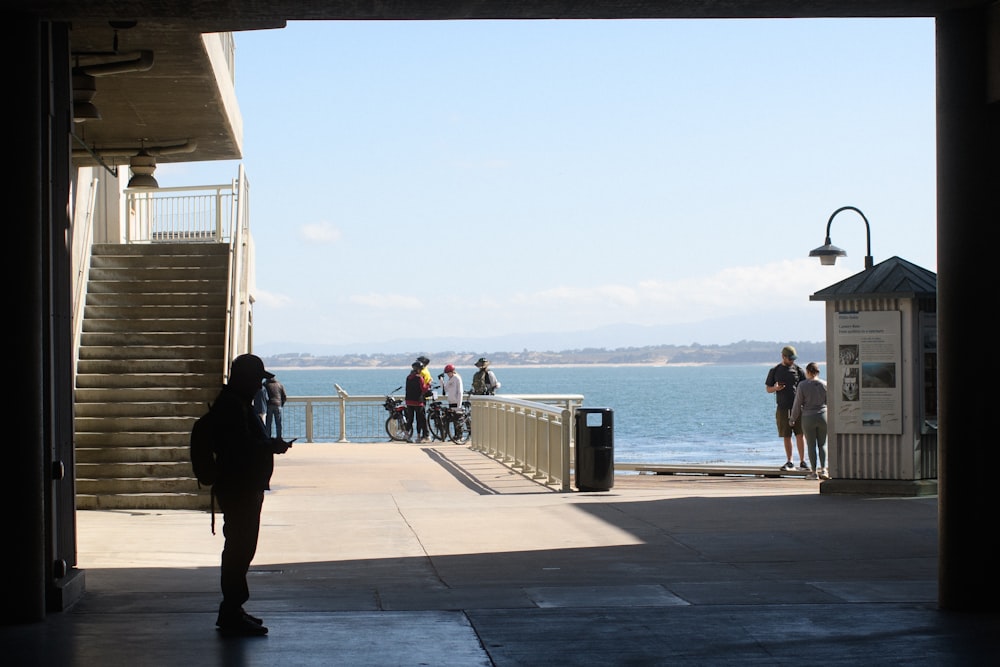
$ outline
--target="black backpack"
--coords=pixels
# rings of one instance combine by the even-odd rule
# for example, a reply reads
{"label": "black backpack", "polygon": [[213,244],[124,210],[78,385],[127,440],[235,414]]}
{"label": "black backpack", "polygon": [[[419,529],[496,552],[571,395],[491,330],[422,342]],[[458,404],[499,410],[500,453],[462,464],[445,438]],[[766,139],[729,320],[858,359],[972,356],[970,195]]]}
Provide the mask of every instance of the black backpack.
{"label": "black backpack", "polygon": [[198,482],[199,486],[210,486],[215,483],[217,477],[216,454],[216,416],[210,407],[208,411],[197,420],[192,427],[190,441],[190,454],[193,470]]}
{"label": "black backpack", "polygon": [[[193,470],[200,487],[213,485],[217,479],[217,465],[216,461],[217,447],[216,438],[218,417],[209,405],[209,409],[205,414],[198,418],[192,427],[190,442],[190,454]],[[211,533],[215,535],[215,488],[211,489]]]}

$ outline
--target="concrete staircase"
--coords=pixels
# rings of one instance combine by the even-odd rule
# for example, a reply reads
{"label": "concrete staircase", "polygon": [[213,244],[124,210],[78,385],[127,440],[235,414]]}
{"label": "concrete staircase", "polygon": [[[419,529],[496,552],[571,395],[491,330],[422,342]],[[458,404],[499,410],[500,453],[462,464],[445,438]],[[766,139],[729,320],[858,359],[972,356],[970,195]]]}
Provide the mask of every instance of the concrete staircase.
{"label": "concrete staircase", "polygon": [[122,245],[97,245],[93,248],[80,345],[75,392],[75,434],[77,509],[208,509],[210,500],[208,489],[200,489],[192,473],[188,449],[191,426],[213,400],[222,384],[228,291],[228,245],[216,243],[157,243]]}

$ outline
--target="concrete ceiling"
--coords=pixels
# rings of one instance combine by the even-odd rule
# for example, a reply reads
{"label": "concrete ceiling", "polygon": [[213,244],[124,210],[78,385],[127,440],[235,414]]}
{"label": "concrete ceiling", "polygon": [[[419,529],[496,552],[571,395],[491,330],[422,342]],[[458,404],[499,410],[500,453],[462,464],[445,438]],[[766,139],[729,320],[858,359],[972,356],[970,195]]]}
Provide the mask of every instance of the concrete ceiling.
{"label": "concrete ceiling", "polygon": [[[682,18],[773,18],[933,16],[948,9],[989,4],[986,0],[949,1],[945,0],[606,0],[450,0],[211,0],[197,1],[141,0],[15,0],[5,3],[5,12],[18,11],[71,24],[71,48],[80,64],[115,60],[112,56],[84,55],[116,51],[122,55],[151,52],[154,65],[146,70],[97,77],[94,101],[103,118],[75,124],[75,132],[90,149],[107,156],[110,164],[125,164],[128,157],[113,157],[114,149],[144,146],[197,145],[192,151],[160,154],[158,162],[242,159],[242,129],[235,99],[226,98],[233,84],[216,80],[217,72],[202,42],[201,33],[280,28],[295,20],[577,19]],[[113,28],[112,22],[135,21],[134,27]],[[81,162],[93,161],[81,153]]]}

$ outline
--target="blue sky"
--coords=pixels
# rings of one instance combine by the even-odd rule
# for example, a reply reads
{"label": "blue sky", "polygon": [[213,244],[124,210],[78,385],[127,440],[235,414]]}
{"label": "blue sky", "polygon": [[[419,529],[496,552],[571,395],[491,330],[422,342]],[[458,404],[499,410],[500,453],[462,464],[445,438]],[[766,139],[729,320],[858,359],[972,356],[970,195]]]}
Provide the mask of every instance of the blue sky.
{"label": "blue sky", "polygon": [[[337,22],[291,23],[286,29],[237,33],[236,90],[244,122],[244,166],[248,175],[257,262],[255,344],[261,352],[552,349],[769,340],[824,340],[824,310],[809,295],[863,269],[865,223],[850,210],[836,216],[832,241],[849,252],[835,267],[821,267],[807,252],[823,243],[827,219],[839,206],[858,206],[870,221],[872,253],[877,263],[895,255],[936,272],[934,28],[931,19],[787,20]],[[155,175],[163,187],[224,182],[236,177],[236,162],[160,166]]]}

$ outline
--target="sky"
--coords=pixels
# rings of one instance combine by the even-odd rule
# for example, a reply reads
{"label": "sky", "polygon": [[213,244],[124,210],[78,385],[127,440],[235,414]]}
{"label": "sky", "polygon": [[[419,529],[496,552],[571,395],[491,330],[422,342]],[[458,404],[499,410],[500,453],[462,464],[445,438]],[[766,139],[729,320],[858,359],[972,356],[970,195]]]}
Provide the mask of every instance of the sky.
{"label": "sky", "polygon": [[855,206],[867,217],[875,263],[897,256],[936,273],[934,24],[931,19],[790,19],[770,20],[291,22],[285,29],[236,33],[236,91],[244,125],[243,160],[158,166],[155,176],[162,187],[223,183],[234,179],[241,162],[251,186],[250,206],[257,267],[254,314],[254,346],[260,353],[548,350],[664,344],[724,344],[741,340],[824,341],[825,307],[808,296],[864,269],[867,236],[863,217],[848,209],[833,218],[831,240],[849,254],[831,268],[807,254],[824,243],[827,220],[841,206]]}

